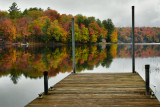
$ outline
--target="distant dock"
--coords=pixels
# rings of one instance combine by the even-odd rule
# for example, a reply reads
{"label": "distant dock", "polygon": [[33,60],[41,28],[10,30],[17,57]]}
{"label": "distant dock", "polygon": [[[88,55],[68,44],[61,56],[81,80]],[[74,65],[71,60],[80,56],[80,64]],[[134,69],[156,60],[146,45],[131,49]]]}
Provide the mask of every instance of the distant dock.
{"label": "distant dock", "polygon": [[49,95],[43,95],[43,98],[37,98],[25,106],[28,107],[55,107],[53,106],[60,107],[101,107],[105,106],[109,107],[113,106],[128,107],[160,107],[160,102],[155,98],[151,98],[151,95],[146,95],[145,92],[145,83],[138,73],[78,73],[74,74],[72,73],[54,86],[54,90],[53,91],[49,91]]}

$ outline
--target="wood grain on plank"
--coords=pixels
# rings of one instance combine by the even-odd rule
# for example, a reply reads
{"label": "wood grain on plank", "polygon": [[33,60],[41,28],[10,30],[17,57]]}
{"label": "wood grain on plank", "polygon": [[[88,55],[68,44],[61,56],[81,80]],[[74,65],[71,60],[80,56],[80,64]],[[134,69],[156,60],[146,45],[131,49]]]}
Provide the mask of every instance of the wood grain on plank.
{"label": "wood grain on plank", "polygon": [[58,83],[54,86],[55,90],[53,91],[49,91],[49,95],[43,95],[42,99],[37,98],[27,105],[25,106],[28,107],[52,107],[56,106],[61,107],[102,107],[110,106],[131,107],[151,107],[149,106],[156,107],[160,107],[160,104],[157,99],[152,99],[151,100],[150,95],[145,95],[145,83],[142,79],[138,74],[126,73],[100,73],[102,74],[96,73],[77,73],[75,74],[71,74],[67,77]]}

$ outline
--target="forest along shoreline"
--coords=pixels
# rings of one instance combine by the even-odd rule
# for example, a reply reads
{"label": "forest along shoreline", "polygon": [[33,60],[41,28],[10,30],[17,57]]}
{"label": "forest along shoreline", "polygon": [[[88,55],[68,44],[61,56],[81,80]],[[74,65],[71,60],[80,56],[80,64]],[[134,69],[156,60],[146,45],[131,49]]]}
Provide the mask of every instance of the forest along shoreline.
{"label": "forest along shoreline", "polygon": [[[130,43],[132,39],[131,34],[131,27],[115,27],[114,24],[111,19],[99,20],[101,19],[96,18],[93,16],[88,17],[81,14],[78,14],[74,16],[70,14],[61,14],[55,10],[54,10],[50,8],[44,9],[35,7],[26,9],[22,12],[15,1],[14,3],[12,3],[8,10],[0,10],[0,44],[20,45],[24,45],[27,43],[36,45],[37,44],[58,44],[70,44],[72,41],[72,19],[73,17],[75,21],[74,25],[75,29],[74,28],[75,36],[75,42],[79,44],[102,43]],[[160,41],[160,28],[158,27],[135,27],[135,42],[138,43],[159,43]]]}

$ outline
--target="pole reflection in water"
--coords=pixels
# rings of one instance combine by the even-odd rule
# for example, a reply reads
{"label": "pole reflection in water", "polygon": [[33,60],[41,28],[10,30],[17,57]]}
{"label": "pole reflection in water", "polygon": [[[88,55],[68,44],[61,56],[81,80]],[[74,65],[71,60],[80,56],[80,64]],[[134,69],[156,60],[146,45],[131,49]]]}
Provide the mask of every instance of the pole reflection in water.
{"label": "pole reflection in water", "polygon": [[[63,78],[71,73],[73,69],[72,54],[72,46],[43,47],[39,46],[40,47],[26,47],[28,48],[20,47],[15,47],[5,48],[0,50],[0,85],[1,83],[0,91],[1,89],[0,96],[0,103],[2,107],[7,107],[11,105],[14,107],[20,107],[25,105],[36,97],[38,97],[38,94],[44,91],[43,76],[43,71],[48,71],[49,81],[49,87],[52,86]],[[75,47],[75,58],[76,72],[83,73],[89,72],[92,73],[97,72],[102,73],[106,73],[111,72],[109,73],[117,72],[121,73],[128,72],[132,72],[132,50],[131,45],[120,45],[114,44],[112,45],[94,45],[90,46],[84,45],[80,45]],[[143,78],[145,77],[144,66],[146,64],[150,64],[151,69],[150,78],[150,86],[153,87],[152,91],[156,90],[155,94],[160,97],[160,69],[158,68],[160,63],[160,54],[159,45],[135,45],[135,52],[136,70]]]}

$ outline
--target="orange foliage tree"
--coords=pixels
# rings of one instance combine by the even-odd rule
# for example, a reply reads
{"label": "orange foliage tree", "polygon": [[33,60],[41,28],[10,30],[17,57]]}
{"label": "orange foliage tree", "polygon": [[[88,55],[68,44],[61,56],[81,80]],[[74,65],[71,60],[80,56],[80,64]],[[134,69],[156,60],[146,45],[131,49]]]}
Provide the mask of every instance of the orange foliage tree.
{"label": "orange foliage tree", "polygon": [[1,38],[3,38],[5,40],[14,40],[16,37],[16,30],[12,23],[10,19],[6,19],[2,20],[0,18],[0,34]]}

